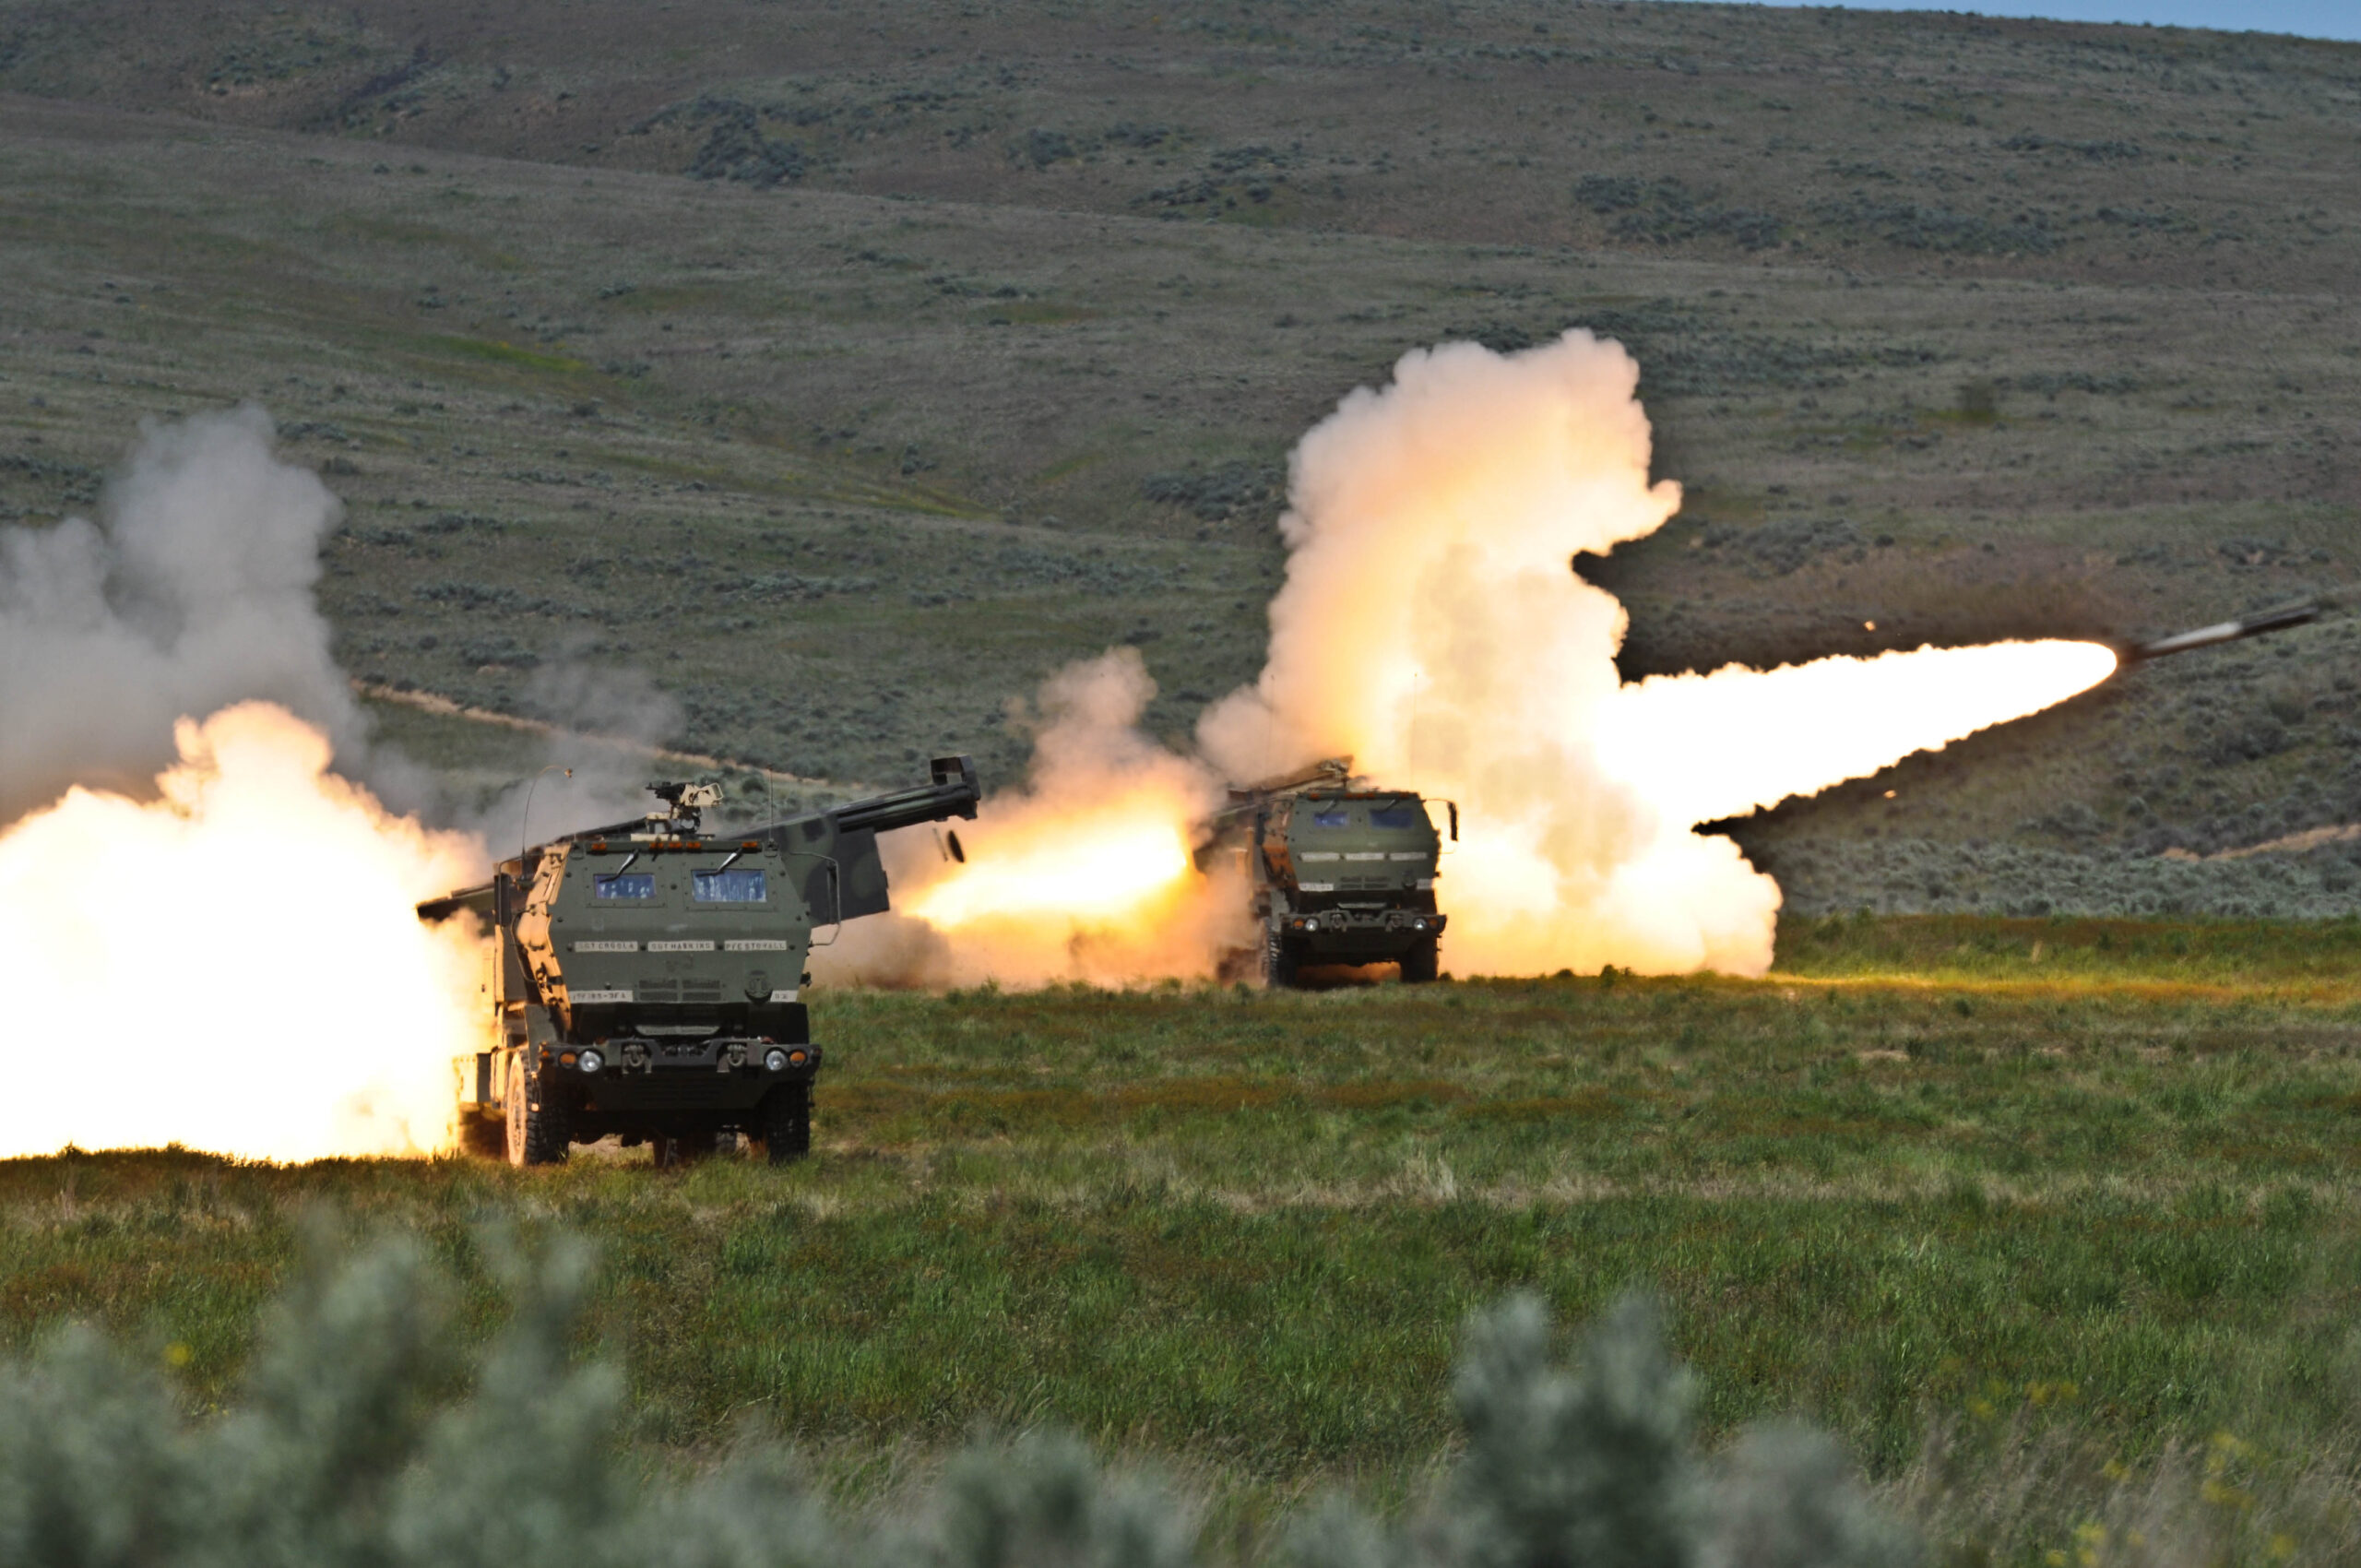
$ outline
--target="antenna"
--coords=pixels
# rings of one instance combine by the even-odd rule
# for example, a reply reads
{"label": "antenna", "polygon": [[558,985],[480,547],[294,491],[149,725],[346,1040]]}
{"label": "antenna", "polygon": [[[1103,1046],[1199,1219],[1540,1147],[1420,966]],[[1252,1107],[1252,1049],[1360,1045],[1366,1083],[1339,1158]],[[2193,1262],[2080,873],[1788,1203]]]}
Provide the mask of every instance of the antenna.
{"label": "antenna", "polygon": [[544,766],[534,775],[529,784],[520,820],[520,877],[522,873],[522,864],[528,848],[529,839],[528,829],[530,806],[540,778],[552,771],[560,771],[569,781],[573,773],[571,767],[554,764]]}

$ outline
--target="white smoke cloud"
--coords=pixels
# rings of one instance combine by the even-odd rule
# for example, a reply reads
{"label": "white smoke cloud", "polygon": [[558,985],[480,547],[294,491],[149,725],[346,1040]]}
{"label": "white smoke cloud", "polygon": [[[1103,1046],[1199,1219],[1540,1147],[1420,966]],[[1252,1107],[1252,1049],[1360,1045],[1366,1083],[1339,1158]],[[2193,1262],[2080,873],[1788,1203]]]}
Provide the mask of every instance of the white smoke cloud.
{"label": "white smoke cloud", "polygon": [[338,523],[342,505],[312,472],[279,462],[271,453],[272,423],[262,409],[251,406],[172,422],[145,422],[137,449],[103,489],[96,520],[76,517],[50,529],[0,529],[0,823],[80,782],[141,789],[175,756],[173,721],[249,697],[271,700],[325,731],[340,749],[361,741],[362,720],[345,678],[330,656],[330,630],[313,601],[320,540]]}
{"label": "white smoke cloud", "polygon": [[1576,330],[1546,350],[1505,357],[1464,341],[1406,354],[1387,388],[1358,388],[1300,442],[1291,458],[1290,507],[1279,524],[1290,552],[1285,583],[1270,607],[1270,652],[1261,680],[1214,707],[1198,728],[1206,754],[1234,777],[1263,776],[1354,746],[1385,748],[1360,760],[1393,774],[1421,752],[1456,749],[1468,719],[1526,720],[1527,739],[1564,732],[1562,696],[1585,708],[1611,693],[1625,617],[1611,595],[1570,576],[1570,557],[1650,534],[1679,508],[1679,486],[1649,483],[1650,426],[1634,396],[1639,369],[1620,346]]}
{"label": "white smoke cloud", "polygon": [[1464,835],[1438,886],[1451,921],[1445,961],[1459,973],[1629,967],[1653,972],[1766,968],[1779,892],[1726,840],[1699,837],[1607,765],[1594,738],[1620,685],[1613,661],[1628,624],[1619,603],[1571,572],[1570,558],[1651,534],[1679,508],[1679,486],[1649,481],[1650,428],[1635,396],[1639,368],[1620,346],[1577,329],[1543,349],[1507,357],[1462,342],[1406,354],[1387,388],[1356,390],[1297,447],[1283,531],[1291,549],[1286,581],[1272,605],[1270,656],[1260,680],[1209,709],[1198,729],[1204,753],[1232,778],[1266,775],[1323,755],[1351,754],[1357,772],[1460,803]]}

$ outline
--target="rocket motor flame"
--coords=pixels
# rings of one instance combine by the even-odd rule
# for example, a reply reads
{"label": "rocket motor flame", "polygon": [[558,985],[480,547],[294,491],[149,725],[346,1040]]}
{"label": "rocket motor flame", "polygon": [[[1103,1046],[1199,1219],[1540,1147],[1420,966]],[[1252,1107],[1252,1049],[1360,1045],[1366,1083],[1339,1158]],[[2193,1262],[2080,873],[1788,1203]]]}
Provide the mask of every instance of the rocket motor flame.
{"label": "rocket motor flame", "polygon": [[1195,864],[1195,827],[1223,801],[1222,785],[1202,765],[1158,745],[1136,728],[1155,688],[1136,650],[1125,647],[1064,670],[1046,683],[1035,716],[1035,757],[1026,788],[991,796],[962,834],[969,854],[965,865],[944,862],[915,834],[885,840],[896,912],[847,928],[839,949],[814,948],[815,976],[887,983],[1032,984],[1074,980],[1110,983],[1211,974],[1224,951],[1248,943],[1247,888],[1232,868],[1207,874]]}
{"label": "rocket motor flame", "polygon": [[1839,656],[1766,671],[1733,665],[1710,673],[1652,677],[1619,690],[1601,714],[1596,739],[1606,765],[1670,819],[1691,825],[1745,814],[1888,766],[1916,751],[1940,750],[1954,739],[2048,707],[2094,686],[2117,671],[2117,655],[2104,644],[2046,640],[1887,653],[1870,658]]}
{"label": "rocket motor flame", "polygon": [[1091,924],[1124,917],[1184,885],[1193,866],[1182,821],[1150,799],[1115,801],[1086,821],[1062,817],[1049,834],[1011,832],[998,820],[985,830],[994,853],[975,873],[942,882],[910,901],[910,913],[941,928],[964,928],[990,920],[1018,921],[1050,919]]}
{"label": "rocket motor flame", "polygon": [[[1111,983],[1209,974],[1218,956],[1210,933],[1228,927],[1213,881],[1195,870],[1188,830],[1194,813],[1188,802],[1163,792],[1143,790],[1065,813],[1056,796],[997,803],[979,815],[972,862],[896,901],[904,910],[947,940],[941,979],[952,983],[1036,984],[1071,980]],[[1242,904],[1243,887],[1229,887],[1229,900]]]}
{"label": "rocket motor flame", "polygon": [[419,1154],[447,1146],[454,1107],[452,1057],[486,1043],[478,994],[483,958],[472,933],[422,928],[410,910],[415,899],[481,874],[484,855],[473,839],[388,815],[368,792],[327,771],[330,746],[322,733],[275,706],[249,702],[176,727],[181,761],[159,777],[155,802],[77,789],[0,833],[0,945],[11,972],[10,1092],[0,1107],[0,1156],[177,1143],[242,1157],[297,1159],[337,1155]]}

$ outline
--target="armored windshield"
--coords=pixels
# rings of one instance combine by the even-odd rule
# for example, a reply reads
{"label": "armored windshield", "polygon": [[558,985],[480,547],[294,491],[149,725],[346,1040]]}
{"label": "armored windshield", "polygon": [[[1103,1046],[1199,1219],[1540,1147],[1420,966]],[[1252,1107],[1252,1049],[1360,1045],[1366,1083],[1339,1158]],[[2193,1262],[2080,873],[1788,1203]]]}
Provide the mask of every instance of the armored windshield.
{"label": "armored windshield", "polygon": [[1383,829],[1413,829],[1428,826],[1423,809],[1415,804],[1397,803],[1373,808],[1370,813],[1370,823],[1373,827]]}
{"label": "armored windshield", "polygon": [[1351,825],[1351,813],[1342,805],[1316,810],[1311,818],[1311,826],[1318,827],[1345,827]]}
{"label": "armored windshield", "polygon": [[653,873],[621,873],[594,876],[594,899],[602,901],[653,902],[656,895],[655,879]]}
{"label": "armored windshield", "polygon": [[733,869],[693,873],[693,898],[698,903],[760,903],[766,901],[766,879],[764,871],[753,869]]}

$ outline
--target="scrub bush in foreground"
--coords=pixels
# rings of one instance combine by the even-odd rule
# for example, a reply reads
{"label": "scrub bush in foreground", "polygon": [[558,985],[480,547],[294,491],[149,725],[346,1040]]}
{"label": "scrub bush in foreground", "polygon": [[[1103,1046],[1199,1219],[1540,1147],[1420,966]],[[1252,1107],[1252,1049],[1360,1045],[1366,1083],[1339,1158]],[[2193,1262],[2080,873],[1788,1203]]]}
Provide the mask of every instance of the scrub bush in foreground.
{"label": "scrub bush in foreground", "polygon": [[[647,1478],[625,1449],[623,1379],[611,1363],[572,1353],[590,1273],[584,1248],[563,1243],[513,1279],[514,1316],[471,1373],[454,1358],[445,1289],[413,1244],[394,1241],[337,1270],[315,1268],[279,1303],[254,1355],[241,1402],[221,1413],[188,1414],[162,1372],[179,1348],[139,1360],[85,1327],[65,1331],[28,1360],[0,1366],[0,1563],[81,1568],[161,1564],[381,1568],[590,1568],[610,1562],[683,1568],[885,1563],[948,1568],[1182,1568],[1200,1560],[1195,1516],[1185,1502],[1149,1479],[1105,1473],[1079,1442],[1045,1433],[964,1453],[916,1496],[874,1513],[843,1513],[809,1487],[781,1451],[758,1445],[688,1480]],[[1718,1460],[1700,1456],[1691,1438],[1691,1379],[1668,1356],[1652,1307],[1629,1298],[1595,1328],[1570,1371],[1551,1364],[1548,1316],[1535,1301],[1517,1297],[1472,1324],[1452,1388],[1465,1445],[1428,1513],[1400,1524],[1333,1499],[1282,1535],[1281,1554],[1297,1568],[1844,1568],[1911,1563],[1921,1555],[1909,1533],[1873,1509],[1830,1440],[1797,1427],[1754,1430]]]}

